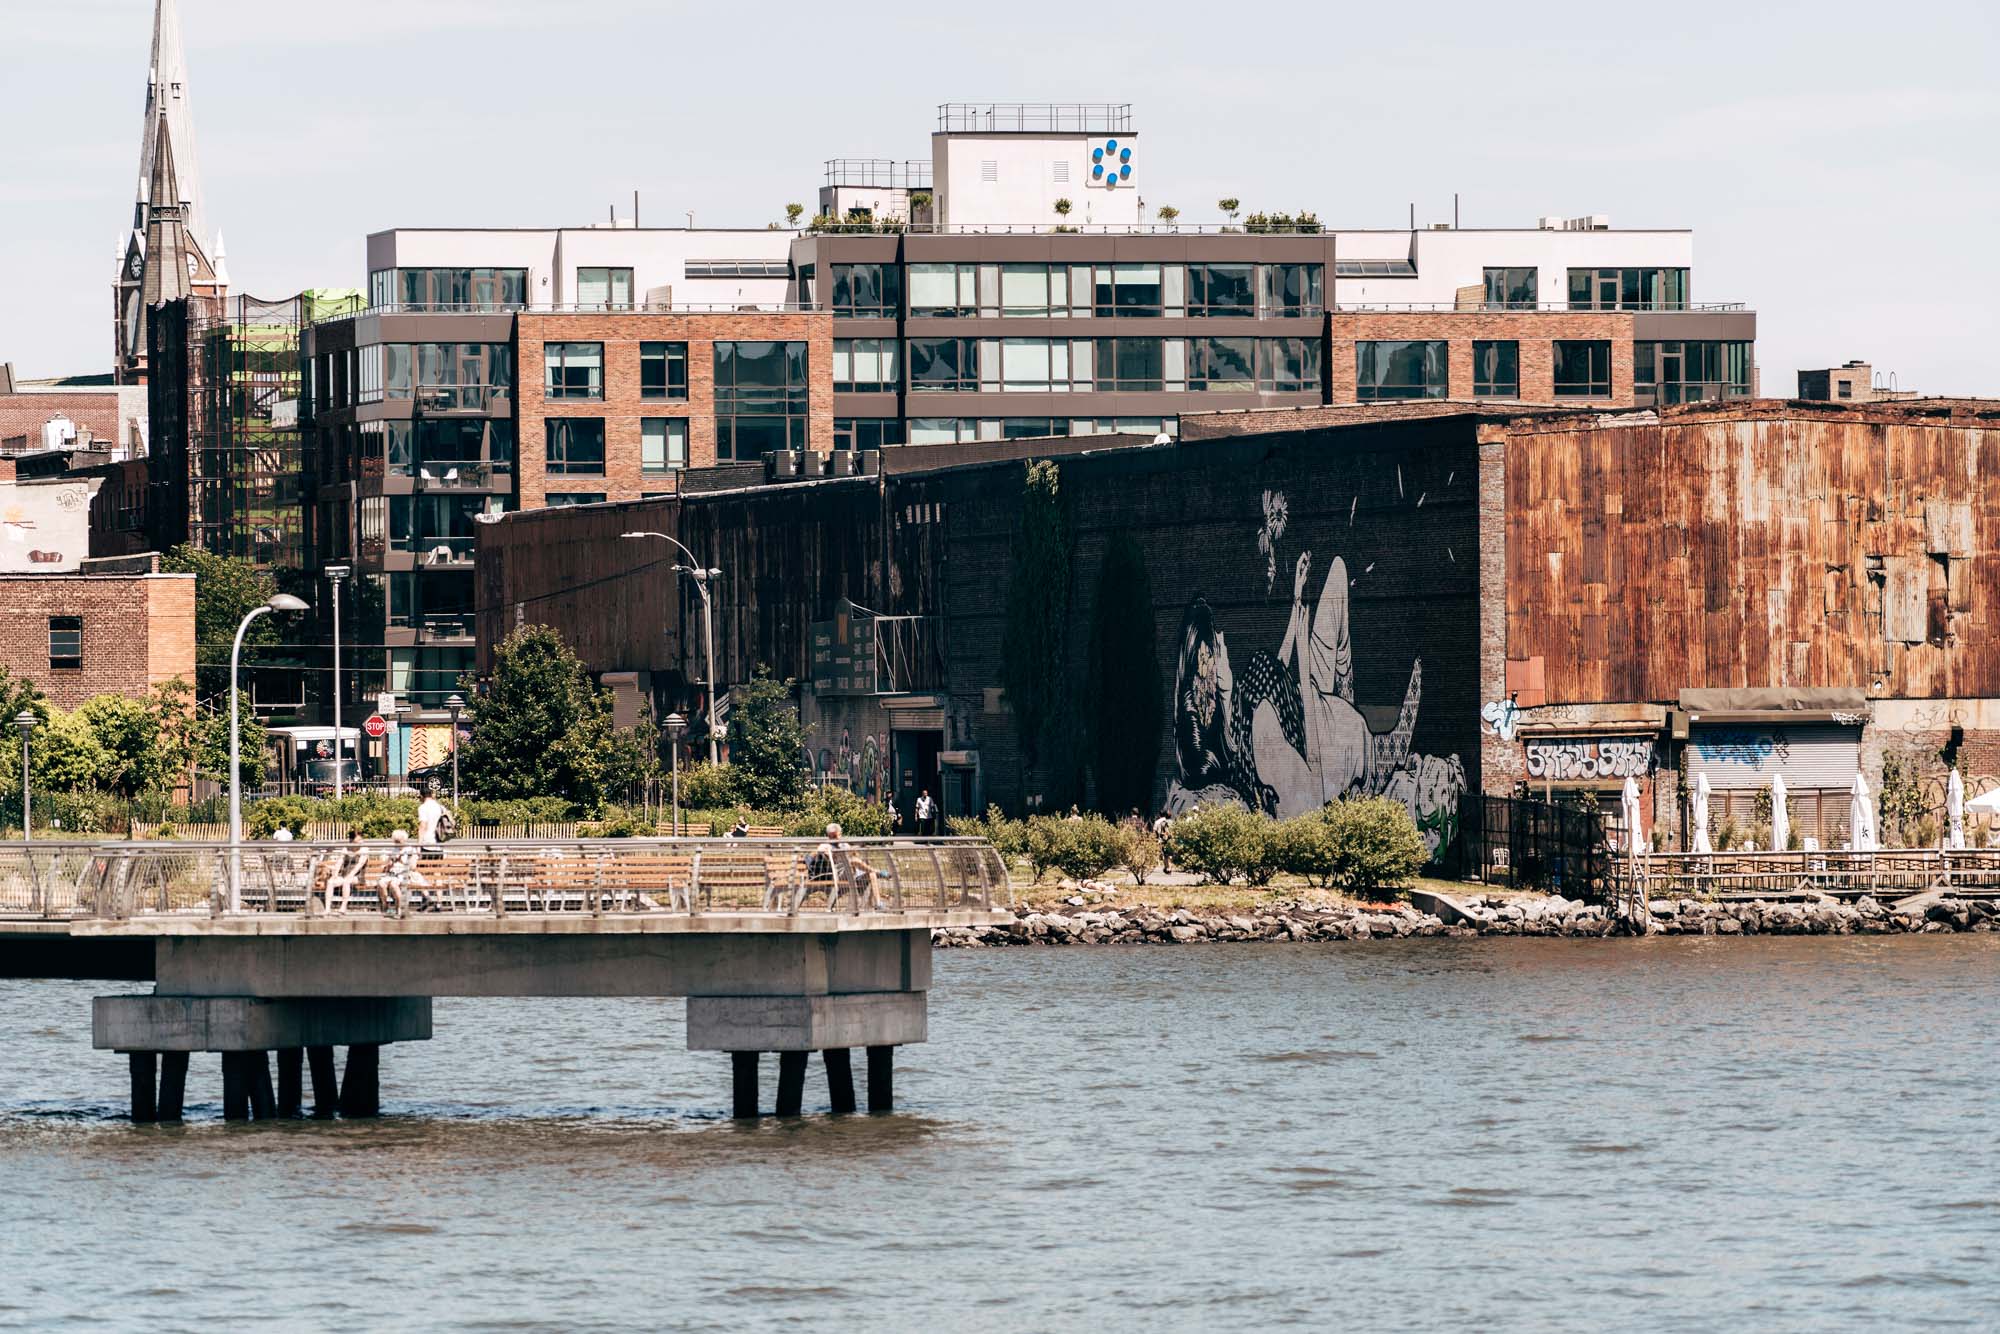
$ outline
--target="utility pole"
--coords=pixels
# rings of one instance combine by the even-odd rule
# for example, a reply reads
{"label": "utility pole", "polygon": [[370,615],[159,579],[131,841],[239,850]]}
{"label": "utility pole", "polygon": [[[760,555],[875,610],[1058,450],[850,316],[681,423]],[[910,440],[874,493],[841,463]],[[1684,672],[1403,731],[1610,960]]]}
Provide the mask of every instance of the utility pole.
{"label": "utility pole", "polygon": [[342,719],[340,612],[341,585],[351,571],[348,565],[327,566],[325,572],[332,585],[333,633],[333,681],[334,766],[333,798],[336,802],[341,800],[345,752]]}

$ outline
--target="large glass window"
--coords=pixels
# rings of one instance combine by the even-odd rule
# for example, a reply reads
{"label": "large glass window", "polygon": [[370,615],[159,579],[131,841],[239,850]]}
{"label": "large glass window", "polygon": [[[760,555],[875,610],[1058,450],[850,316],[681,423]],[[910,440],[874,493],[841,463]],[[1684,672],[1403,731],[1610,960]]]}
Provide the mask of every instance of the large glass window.
{"label": "large glass window", "polygon": [[1003,317],[1044,317],[1067,316],[1069,312],[1068,267],[1062,265],[1030,264],[1003,264],[998,266],[999,314]]}
{"label": "large glass window", "polygon": [[1321,386],[1321,344],[1317,338],[1269,338],[1258,340],[1257,386],[1261,390],[1271,392],[1306,392],[1319,390]]}
{"label": "large glass window", "polygon": [[1472,346],[1474,387],[1474,397],[1519,398],[1519,345],[1517,341],[1503,340],[1475,340]]}
{"label": "large glass window", "polygon": [[1135,337],[1131,338],[1104,338],[1095,340],[1093,364],[1088,370],[1094,372],[1091,379],[1094,388],[1101,392],[1158,391],[1166,388],[1166,349],[1169,342],[1175,343],[1177,352],[1185,352],[1181,340]]}
{"label": "large glass window", "polygon": [[1532,267],[1488,267],[1484,269],[1485,303],[1487,309],[1535,309],[1538,302],[1538,270]]}
{"label": "large glass window", "polygon": [[1261,305],[1263,314],[1268,317],[1312,317],[1324,314],[1324,265],[1317,263],[1280,263],[1260,265]]}
{"label": "large glass window", "polygon": [[[1091,289],[1094,312],[1098,317],[1142,317],[1162,315],[1167,303],[1163,265],[1156,263],[1121,263],[1095,266]],[[1182,268],[1171,265],[1178,286],[1182,280]]]}
{"label": "large glass window", "polygon": [[969,316],[977,312],[977,266],[969,264],[927,262],[908,264],[910,291],[910,316],[927,318]]}
{"label": "large glass window", "polygon": [[641,425],[642,447],[642,473],[659,473],[675,471],[686,468],[688,459],[688,423],[686,418],[643,418]]}
{"label": "large glass window", "polygon": [[685,400],[688,396],[687,344],[683,342],[648,342],[640,343],[640,385],[642,398]]}
{"label": "large glass window", "polygon": [[526,304],[527,270],[512,268],[407,268],[372,272],[370,287],[371,304],[381,305],[397,303],[419,310],[466,308],[492,310],[519,309]]}
{"label": "large glass window", "polygon": [[954,338],[911,338],[908,345],[910,389],[914,392],[935,391],[970,391],[979,388],[977,340]]}
{"label": "large glass window", "polygon": [[904,442],[904,428],[900,418],[836,418],[834,422],[834,448],[838,450],[870,450],[899,445]]}
{"label": "large glass window", "polygon": [[587,309],[630,309],[633,304],[633,270],[629,268],[581,267],[577,269],[577,305]]}
{"label": "large glass window", "polygon": [[1603,340],[1556,341],[1553,345],[1553,391],[1556,397],[1608,397],[1611,392],[1611,343]]}
{"label": "large glass window", "polygon": [[798,450],[806,448],[809,396],[807,343],[801,342],[750,341],[732,342],[717,341],[714,345],[714,385],[718,461],[755,460],[774,450]]}
{"label": "large glass window", "polygon": [[1257,388],[1256,361],[1256,339],[1248,337],[1207,337],[1187,339],[1187,388],[1192,391],[1229,392],[1251,392]]}
{"label": "large glass window", "polygon": [[414,343],[381,345],[383,396],[392,399],[418,398],[430,410],[483,408],[496,392],[509,389],[513,382],[513,348],[504,344]]}
{"label": "large glass window", "polygon": [[603,475],[605,471],[605,422],[603,418],[553,417],[545,419],[546,447],[546,471],[552,475]]}
{"label": "large glass window", "polygon": [[850,264],[831,264],[833,314],[844,316],[894,318],[901,314],[900,271],[897,265],[872,263]]}
{"label": "large glass window", "polygon": [[1634,343],[1634,394],[1665,405],[1749,396],[1750,390],[1752,345],[1746,341],[1643,341]]}
{"label": "large glass window", "polygon": [[1191,316],[1256,317],[1256,265],[1245,264],[1192,264],[1187,266],[1187,313]]}
{"label": "large glass window", "polygon": [[865,338],[861,339],[834,339],[833,344],[833,380],[836,388],[857,392],[893,392],[900,384],[899,343],[895,338]]}
{"label": "large glass window", "polygon": [[546,506],[550,508],[603,503],[606,499],[606,492],[547,492],[544,497]]}
{"label": "large glass window", "polygon": [[569,399],[603,399],[604,346],[597,342],[550,342],[544,344],[545,380],[545,397],[552,400]]}
{"label": "large glass window", "polygon": [[1001,390],[1009,392],[1064,392],[1070,388],[1069,342],[1065,340],[1012,338],[999,341],[1001,368]]}
{"label": "large glass window", "polygon": [[1361,341],[1356,343],[1357,398],[1362,402],[1400,399],[1441,399],[1447,397],[1448,381],[1447,343],[1441,340],[1420,341]]}
{"label": "large glass window", "polygon": [[1568,271],[1570,308],[1575,309],[1606,310],[1681,309],[1687,306],[1689,269],[1681,268],[1627,268],[1583,269],[1573,268]]}

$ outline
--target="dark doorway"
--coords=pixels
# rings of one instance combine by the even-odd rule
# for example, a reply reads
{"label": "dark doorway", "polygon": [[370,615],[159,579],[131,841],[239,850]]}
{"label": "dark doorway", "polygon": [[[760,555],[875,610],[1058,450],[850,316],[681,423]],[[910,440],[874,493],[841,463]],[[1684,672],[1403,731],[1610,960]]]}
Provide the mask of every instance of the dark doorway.
{"label": "dark doorway", "polygon": [[942,799],[939,789],[939,757],[943,747],[942,730],[893,731],[892,740],[895,768],[895,797],[900,817],[899,828],[906,832],[916,833],[915,805],[919,793],[929,789],[934,801]]}
{"label": "dark doorway", "polygon": [[941,799],[945,816],[949,818],[980,814],[975,808],[975,769],[968,765],[950,765],[943,770],[944,793]]}

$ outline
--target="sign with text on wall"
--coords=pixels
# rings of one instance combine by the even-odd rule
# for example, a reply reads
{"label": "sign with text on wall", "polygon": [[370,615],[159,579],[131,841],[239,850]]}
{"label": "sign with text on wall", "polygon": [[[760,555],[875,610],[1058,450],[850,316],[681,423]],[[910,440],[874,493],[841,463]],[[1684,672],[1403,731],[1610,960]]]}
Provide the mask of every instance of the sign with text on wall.
{"label": "sign with text on wall", "polygon": [[1654,738],[1647,736],[1630,737],[1602,737],[1531,738],[1526,741],[1526,766],[1530,779],[1553,781],[1588,781],[1644,777],[1652,766]]}
{"label": "sign with text on wall", "polygon": [[843,599],[833,620],[813,622],[811,626],[811,676],[814,692],[819,695],[863,695],[877,693],[876,623],[874,615],[859,608],[849,600]]}

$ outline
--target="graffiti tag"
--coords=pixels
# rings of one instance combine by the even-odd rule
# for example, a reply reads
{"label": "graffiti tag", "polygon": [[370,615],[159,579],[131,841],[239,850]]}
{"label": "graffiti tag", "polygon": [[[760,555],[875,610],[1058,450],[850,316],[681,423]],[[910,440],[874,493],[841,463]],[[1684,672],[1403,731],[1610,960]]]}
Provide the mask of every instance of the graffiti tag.
{"label": "graffiti tag", "polygon": [[1481,710],[1482,729],[1504,741],[1513,741],[1517,727],[1520,711],[1511,698],[1489,702]]}
{"label": "graffiti tag", "polygon": [[1644,776],[1651,768],[1654,743],[1652,737],[1611,739],[1529,740],[1526,745],[1527,772],[1533,778],[1555,780],[1582,780]]}
{"label": "graffiti tag", "polygon": [[1694,739],[1693,745],[1704,760],[1717,764],[1759,768],[1774,757],[1783,762],[1789,760],[1789,745],[1783,737],[1772,733],[1741,730],[1705,730]]}

